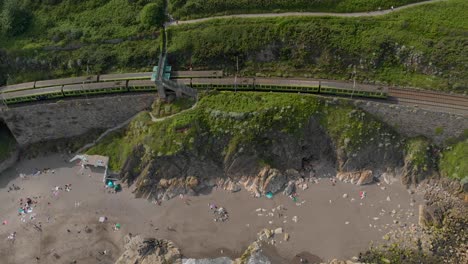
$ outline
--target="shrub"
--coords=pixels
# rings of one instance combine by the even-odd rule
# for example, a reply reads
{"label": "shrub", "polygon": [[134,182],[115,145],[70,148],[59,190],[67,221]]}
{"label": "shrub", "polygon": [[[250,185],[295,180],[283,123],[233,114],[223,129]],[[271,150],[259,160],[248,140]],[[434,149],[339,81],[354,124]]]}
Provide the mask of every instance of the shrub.
{"label": "shrub", "polygon": [[11,36],[19,35],[25,32],[28,28],[30,24],[32,18],[32,14],[27,10],[21,7],[20,3],[16,0],[4,0],[2,11],[0,17],[0,28],[3,34]]}
{"label": "shrub", "polygon": [[164,2],[160,0],[153,3],[150,3],[144,6],[140,13],[140,19],[141,23],[147,26],[162,26],[164,22],[165,18],[165,9]]}
{"label": "shrub", "polygon": [[440,160],[440,164],[439,165],[442,176],[446,177],[462,179],[468,177],[468,162],[465,161],[468,156],[468,139],[466,139],[454,145],[449,147],[444,151]]}

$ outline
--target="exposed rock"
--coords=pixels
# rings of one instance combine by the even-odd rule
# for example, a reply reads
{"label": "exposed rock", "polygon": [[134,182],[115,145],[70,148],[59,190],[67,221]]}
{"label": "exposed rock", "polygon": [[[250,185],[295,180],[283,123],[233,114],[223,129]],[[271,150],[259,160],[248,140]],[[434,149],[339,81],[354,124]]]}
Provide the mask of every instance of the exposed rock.
{"label": "exposed rock", "polygon": [[182,263],[181,256],[179,249],[171,242],[166,240],[158,240],[153,238],[149,239],[144,239],[140,236],[133,236],[135,237],[126,236],[124,240],[126,241],[123,254],[119,258],[114,264],[131,264],[135,263],[144,264],[162,264],[169,263],[180,264]]}
{"label": "exposed rock", "polygon": [[264,229],[260,231],[257,235],[259,241],[265,241],[272,237],[273,235],[273,233],[268,229]]}
{"label": "exposed rock", "polygon": [[271,264],[270,260],[259,251],[256,251],[251,254],[249,260],[248,258],[247,264]]}
{"label": "exposed rock", "polygon": [[199,185],[199,181],[198,178],[197,178],[193,176],[190,176],[186,178],[186,187],[193,189],[197,187]]}
{"label": "exposed rock", "polygon": [[241,190],[241,186],[236,182],[233,181],[229,179],[225,181],[221,180],[220,181],[219,185],[222,186],[223,189],[232,192],[237,192]]}
{"label": "exposed rock", "polygon": [[280,226],[280,228],[276,228],[274,231],[274,233],[275,235],[280,234],[284,233],[283,232],[283,230]]}
{"label": "exposed rock", "polygon": [[219,257],[221,258],[211,259],[184,259],[182,260],[182,264],[232,264],[233,262],[232,260],[226,257]]}
{"label": "exposed rock", "polygon": [[296,188],[295,183],[294,181],[289,181],[286,187],[283,192],[284,195],[288,196],[294,193]]}
{"label": "exposed rock", "polygon": [[381,177],[386,184],[390,185],[394,183],[398,182],[398,180],[395,174],[391,169],[387,168],[387,171],[382,174]]}
{"label": "exposed rock", "polygon": [[262,179],[266,179],[264,180],[263,189],[263,193],[267,193],[270,192],[274,194],[282,190],[287,181],[287,180],[286,176],[276,169],[272,169],[268,167],[266,167],[259,173],[258,177]]}
{"label": "exposed rock", "polygon": [[419,224],[422,226],[433,226],[440,227],[442,224],[444,217],[445,212],[444,212],[443,208],[440,207],[436,205],[432,205],[428,206],[420,206],[419,211],[420,215],[419,218]]}
{"label": "exposed rock", "polygon": [[285,175],[289,178],[292,179],[296,179],[301,177],[300,173],[297,170],[293,169],[288,169],[285,171]]}
{"label": "exposed rock", "polygon": [[179,179],[174,179],[171,184],[167,189],[163,197],[163,200],[168,200],[173,198],[181,194],[185,194],[186,192],[185,184],[184,184],[183,180]]}
{"label": "exposed rock", "polygon": [[360,177],[357,183],[357,185],[363,185],[372,183],[374,181],[373,176],[373,174],[371,170],[366,170],[362,172],[361,173]]}
{"label": "exposed rock", "polygon": [[284,233],[283,241],[284,240],[285,241],[289,241],[290,235],[288,233]]}
{"label": "exposed rock", "polygon": [[339,172],[336,176],[340,181],[349,182],[359,185],[363,185],[372,183],[374,181],[373,174],[371,170],[363,170],[365,171],[351,172]]}

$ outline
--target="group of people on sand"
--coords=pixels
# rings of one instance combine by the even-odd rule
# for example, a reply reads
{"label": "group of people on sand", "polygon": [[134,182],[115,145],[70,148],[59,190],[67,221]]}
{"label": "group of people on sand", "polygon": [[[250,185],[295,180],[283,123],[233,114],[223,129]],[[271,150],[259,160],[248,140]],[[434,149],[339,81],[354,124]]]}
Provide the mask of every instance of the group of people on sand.
{"label": "group of people on sand", "polygon": [[212,210],[215,215],[214,222],[224,222],[230,219],[228,213],[225,208],[221,207],[218,208],[216,204],[212,203],[209,203],[208,205],[210,209],[211,210]]}
{"label": "group of people on sand", "polygon": [[18,211],[19,215],[27,214],[28,213],[32,211],[33,205],[34,204],[38,203],[37,202],[32,200],[31,198],[27,197],[26,199],[20,198],[19,205],[20,203],[20,207]]}

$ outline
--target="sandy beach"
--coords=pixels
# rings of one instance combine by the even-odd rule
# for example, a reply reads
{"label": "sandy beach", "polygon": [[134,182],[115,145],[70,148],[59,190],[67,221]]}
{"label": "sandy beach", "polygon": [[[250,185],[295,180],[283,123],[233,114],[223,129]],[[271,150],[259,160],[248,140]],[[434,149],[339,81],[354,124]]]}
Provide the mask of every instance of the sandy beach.
{"label": "sandy beach", "polygon": [[[64,157],[56,154],[21,162],[0,176],[0,221],[7,223],[0,226],[0,258],[4,264],[33,263],[83,263],[113,263],[121,253],[124,236],[129,233],[172,240],[181,250],[185,257],[202,258],[225,256],[237,258],[256,237],[261,228],[274,229],[280,227],[291,236],[288,242],[279,239],[268,249],[280,256],[275,262],[282,263],[291,263],[295,255],[301,252],[308,252],[325,260],[336,258],[351,258],[367,248],[372,243],[380,243],[387,232],[401,225],[417,224],[417,206],[421,198],[408,192],[405,187],[398,183],[388,185],[384,183],[362,186],[339,182],[333,187],[329,179],[320,179],[318,183],[310,184],[306,190],[299,189],[297,203],[280,193],[271,198],[254,198],[245,190],[235,193],[229,193],[223,190],[214,190],[209,194],[192,197],[176,198],[158,205],[143,199],[135,199],[127,188],[116,194],[108,193],[103,184],[101,171],[81,170],[80,165],[66,162]],[[229,220],[225,222],[214,222],[208,203],[214,203],[219,207],[223,207],[229,212]],[[20,199],[29,198],[36,202],[31,213],[19,217]],[[60,190],[54,194],[53,188],[71,183],[71,191]],[[33,176],[35,169],[51,168],[49,172]],[[14,231],[16,235],[14,242],[6,238]],[[101,223],[97,220],[102,216],[107,217],[107,222]],[[8,190],[13,184],[19,186],[20,190]],[[118,222],[122,228],[114,232],[113,227]],[[366,191],[366,198],[360,199],[360,191]],[[26,177],[19,177],[21,173]]]}

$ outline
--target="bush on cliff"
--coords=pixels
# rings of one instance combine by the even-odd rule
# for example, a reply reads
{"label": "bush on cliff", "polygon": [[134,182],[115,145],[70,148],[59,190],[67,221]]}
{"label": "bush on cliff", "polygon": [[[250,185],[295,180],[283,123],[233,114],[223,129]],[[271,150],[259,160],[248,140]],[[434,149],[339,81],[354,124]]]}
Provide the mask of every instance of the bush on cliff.
{"label": "bush on cliff", "polygon": [[466,139],[452,146],[447,147],[442,153],[439,166],[440,167],[440,171],[443,176],[457,179],[461,179],[468,178],[468,139]]}
{"label": "bush on cliff", "polygon": [[405,157],[404,170],[402,180],[403,184],[408,185],[417,184],[423,180],[427,177],[432,175],[434,172],[436,162],[435,159],[434,150],[429,140],[421,137],[412,138],[407,141],[405,147]]}
{"label": "bush on cliff", "polygon": [[0,32],[7,36],[16,36],[21,34],[25,32],[28,28],[32,19],[32,15],[27,8],[22,6],[22,1],[14,0],[5,0],[2,5],[0,1]]}
{"label": "bush on cliff", "polygon": [[158,27],[162,26],[165,20],[165,1],[161,0],[159,0],[153,3],[150,3],[144,6],[140,13],[140,21],[145,25],[151,27]]}

